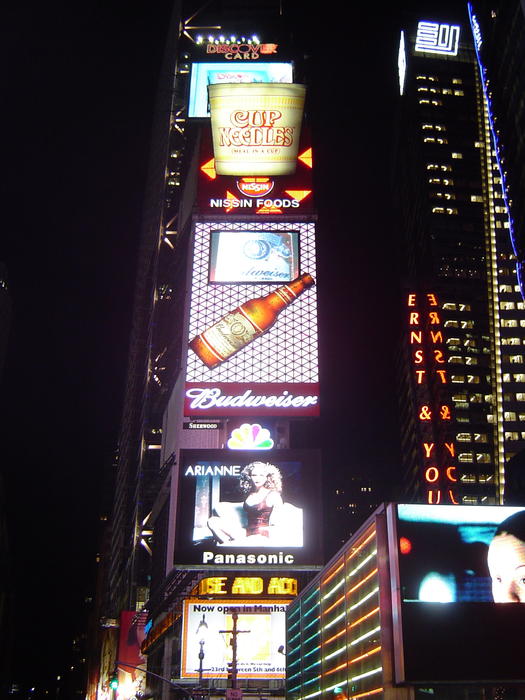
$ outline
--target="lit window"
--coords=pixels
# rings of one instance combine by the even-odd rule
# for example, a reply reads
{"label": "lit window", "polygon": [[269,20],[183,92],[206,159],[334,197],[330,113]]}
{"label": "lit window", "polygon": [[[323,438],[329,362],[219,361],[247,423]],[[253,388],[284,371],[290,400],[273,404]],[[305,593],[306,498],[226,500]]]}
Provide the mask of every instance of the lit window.
{"label": "lit window", "polygon": [[464,361],[463,357],[459,356],[451,356],[448,360],[449,363],[454,364],[462,364],[465,362]]}
{"label": "lit window", "polygon": [[474,433],[474,441],[476,442],[487,443],[488,441],[488,436],[485,434],[478,433]]}
{"label": "lit window", "polygon": [[516,419],[516,413],[512,411],[508,411],[504,412],[504,419],[508,421],[515,421]]}
{"label": "lit window", "polygon": [[525,374],[519,373],[521,374],[514,374],[513,377],[514,381],[517,382],[525,382]]}
{"label": "lit window", "polygon": [[504,327],[517,327],[518,323],[516,319],[502,319],[501,322],[501,326]]}
{"label": "lit window", "polygon": [[466,357],[466,365],[477,365],[478,363],[478,359],[479,358],[467,356],[469,357]]}
{"label": "lit window", "polygon": [[518,432],[510,431],[505,431],[505,440],[514,441],[519,439],[519,435]]}
{"label": "lit window", "polygon": [[458,458],[459,462],[466,463],[475,461],[474,460],[474,456],[472,452],[463,452],[465,453],[460,453],[458,454]]}
{"label": "lit window", "polygon": [[453,78],[452,80],[452,84],[459,84],[459,85],[463,84],[461,78]]}
{"label": "lit window", "polygon": [[483,197],[480,195],[471,195],[470,200],[472,201],[470,202],[483,203]]}
{"label": "lit window", "polygon": [[490,460],[490,455],[487,453],[476,453],[476,462],[479,463],[488,463],[492,460]]}
{"label": "lit window", "polygon": [[451,382],[454,383],[463,383],[465,382],[465,378],[464,375],[452,375],[451,378]]}
{"label": "lit window", "polygon": [[479,384],[480,382],[480,377],[476,375],[467,375],[467,382],[471,384]]}
{"label": "lit window", "polygon": [[464,96],[464,91],[462,90],[454,90],[454,95],[457,96]]}
{"label": "lit window", "polygon": [[458,433],[456,436],[456,440],[462,442],[469,442],[473,439],[471,433]]}
{"label": "lit window", "polygon": [[453,152],[452,154],[452,158],[455,159],[461,159],[463,158],[463,154],[461,153]]}
{"label": "lit window", "polygon": [[461,476],[461,481],[464,483],[476,483],[476,475],[472,474],[464,474],[462,475]]}

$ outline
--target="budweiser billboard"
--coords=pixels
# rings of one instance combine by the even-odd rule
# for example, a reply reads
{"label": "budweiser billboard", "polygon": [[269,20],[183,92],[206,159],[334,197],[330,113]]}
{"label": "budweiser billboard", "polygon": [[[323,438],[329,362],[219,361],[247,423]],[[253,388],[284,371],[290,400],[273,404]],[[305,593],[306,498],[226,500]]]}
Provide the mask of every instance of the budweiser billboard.
{"label": "budweiser billboard", "polygon": [[209,417],[253,415],[314,416],[319,414],[317,307],[315,276],[315,224],[311,222],[250,222],[196,223],[190,309],[185,398],[185,416],[211,416]]}
{"label": "budweiser billboard", "polygon": [[279,83],[226,83],[209,85],[208,89],[216,172],[221,175],[255,176],[260,175],[287,175],[295,172],[306,89],[304,85]]}

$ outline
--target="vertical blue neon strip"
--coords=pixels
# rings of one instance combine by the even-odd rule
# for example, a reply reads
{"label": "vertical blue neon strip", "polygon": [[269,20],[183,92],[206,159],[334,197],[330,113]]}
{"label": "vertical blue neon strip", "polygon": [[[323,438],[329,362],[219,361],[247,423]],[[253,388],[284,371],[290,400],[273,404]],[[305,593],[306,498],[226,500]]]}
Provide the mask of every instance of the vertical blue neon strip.
{"label": "vertical blue neon strip", "polygon": [[474,27],[475,16],[470,2],[467,3],[470,24],[473,37],[473,43],[475,51],[484,95],[488,108],[489,123],[493,141],[499,173],[500,173],[502,194],[507,212],[509,224],[509,231],[512,248],[517,259],[516,268],[517,277],[522,296],[525,300],[525,290],[524,281],[521,276],[521,269],[514,236],[514,223],[511,216],[510,208],[507,196],[507,190],[505,182],[505,177],[499,154],[499,145],[493,119],[491,101],[487,91],[485,78],[486,70],[481,60],[480,51],[481,41],[478,43]]}

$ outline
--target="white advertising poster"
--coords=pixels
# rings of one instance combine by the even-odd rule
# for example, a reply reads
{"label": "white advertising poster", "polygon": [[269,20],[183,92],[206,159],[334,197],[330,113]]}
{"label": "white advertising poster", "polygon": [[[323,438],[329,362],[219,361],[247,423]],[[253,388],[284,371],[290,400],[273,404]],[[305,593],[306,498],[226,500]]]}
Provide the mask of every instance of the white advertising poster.
{"label": "white advertising poster", "polygon": [[[232,613],[238,610],[237,625],[237,678],[285,678],[285,657],[282,652],[286,643],[285,612],[289,601],[262,600],[257,601],[235,600],[216,601],[202,600],[185,600],[184,607],[182,645],[181,678],[198,678],[202,661],[202,678],[226,678],[228,669],[227,664],[232,662],[232,632],[234,623]],[[204,655],[199,659],[201,649]]]}

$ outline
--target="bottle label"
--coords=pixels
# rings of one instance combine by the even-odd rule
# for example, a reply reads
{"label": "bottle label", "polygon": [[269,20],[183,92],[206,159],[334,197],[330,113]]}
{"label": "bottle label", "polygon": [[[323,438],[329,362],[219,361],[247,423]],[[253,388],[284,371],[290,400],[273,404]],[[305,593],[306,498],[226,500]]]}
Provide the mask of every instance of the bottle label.
{"label": "bottle label", "polygon": [[209,329],[202,333],[202,338],[213,350],[217,354],[224,360],[252,341],[260,333],[240,311],[236,311],[227,315]]}

